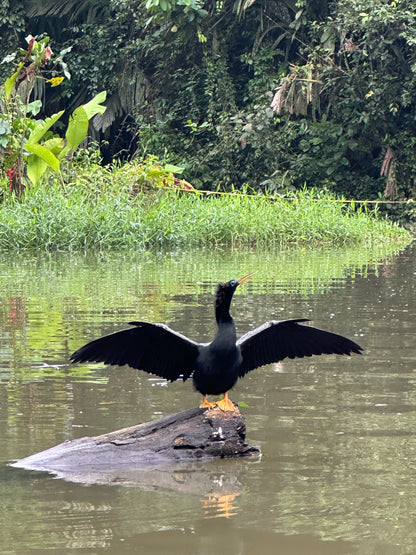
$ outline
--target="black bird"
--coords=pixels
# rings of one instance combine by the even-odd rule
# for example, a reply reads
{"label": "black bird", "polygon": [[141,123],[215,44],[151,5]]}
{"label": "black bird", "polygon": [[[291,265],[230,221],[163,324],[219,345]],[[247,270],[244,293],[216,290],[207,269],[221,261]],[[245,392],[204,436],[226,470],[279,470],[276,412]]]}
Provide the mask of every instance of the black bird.
{"label": "black bird", "polygon": [[[235,410],[234,404],[228,399],[228,392],[236,383],[238,379],[258,367],[284,359],[334,353],[349,355],[353,353],[361,354],[362,348],[356,343],[345,337],[310,326],[299,325],[309,319],[295,319],[279,321],[270,321],[247,333],[237,340],[235,324],[230,314],[230,306],[233,295],[237,287],[254,274],[248,274],[240,279],[218,284],[215,299],[215,313],[218,330],[213,342],[206,344],[198,343],[171,329],[165,324],[141,322],[129,322],[133,327],[104,336],[85,345],[71,355],[72,362],[102,362],[115,365],[126,365],[154,374],[171,381],[181,378],[185,381],[192,376],[195,388],[204,396],[201,408],[218,406],[225,411]],[[223,398],[216,403],[208,402],[207,394],[219,395],[223,393]]]}

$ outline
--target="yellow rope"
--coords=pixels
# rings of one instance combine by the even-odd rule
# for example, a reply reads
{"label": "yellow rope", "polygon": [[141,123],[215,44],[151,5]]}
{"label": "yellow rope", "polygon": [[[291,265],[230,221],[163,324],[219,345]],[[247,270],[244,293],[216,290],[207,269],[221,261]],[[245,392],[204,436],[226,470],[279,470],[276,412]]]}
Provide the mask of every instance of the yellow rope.
{"label": "yellow rope", "polygon": [[[307,200],[318,202],[325,199],[325,202],[330,202],[366,204],[409,204],[416,203],[416,200],[412,199],[404,200],[365,200],[343,199],[327,199],[311,198]],[[236,191],[229,192],[221,191],[213,191],[193,189],[185,189],[178,187],[177,189],[183,192],[203,195],[234,196],[259,197],[259,194],[252,194]],[[267,200],[280,200],[299,201],[299,197],[283,197],[276,195],[269,195],[271,196],[264,195],[263,198]]]}

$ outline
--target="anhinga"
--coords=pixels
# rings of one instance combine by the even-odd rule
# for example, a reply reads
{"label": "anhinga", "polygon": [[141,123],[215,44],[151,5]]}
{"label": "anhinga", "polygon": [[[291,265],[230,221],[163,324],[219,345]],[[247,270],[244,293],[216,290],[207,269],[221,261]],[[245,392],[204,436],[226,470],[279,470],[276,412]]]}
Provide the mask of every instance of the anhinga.
{"label": "anhinga", "polygon": [[[237,340],[235,324],[230,314],[230,306],[233,295],[237,287],[254,274],[249,274],[241,278],[217,285],[215,300],[215,313],[218,330],[213,342],[206,344],[198,343],[171,329],[165,324],[141,322],[130,322],[133,327],[104,336],[85,345],[71,355],[72,362],[102,362],[115,365],[125,365],[154,374],[171,381],[181,378],[185,381],[191,376],[195,387],[203,396],[201,408],[217,406],[226,411],[235,410],[234,404],[228,399],[228,392],[236,383],[238,379],[258,367],[284,359],[334,353],[349,355],[353,353],[361,354],[362,348],[356,343],[342,336],[309,326],[299,325],[309,319],[295,319],[279,321],[270,321],[247,333]],[[218,403],[212,403],[207,400],[206,394],[225,395]]]}

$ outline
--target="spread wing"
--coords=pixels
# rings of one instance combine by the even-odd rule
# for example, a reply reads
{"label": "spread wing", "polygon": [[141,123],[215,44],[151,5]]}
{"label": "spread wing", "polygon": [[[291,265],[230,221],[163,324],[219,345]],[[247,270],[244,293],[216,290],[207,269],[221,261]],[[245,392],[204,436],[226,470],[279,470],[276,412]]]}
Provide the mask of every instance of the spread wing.
{"label": "spread wing", "polygon": [[243,361],[240,373],[240,378],[252,370],[263,365],[280,361],[287,357],[291,358],[325,354],[344,354],[349,355],[353,353],[361,354],[362,348],[356,343],[343,336],[309,326],[299,325],[300,322],[308,321],[306,318],[281,321],[270,321],[242,336],[237,342],[241,350]]}
{"label": "spread wing", "polygon": [[164,378],[173,381],[181,377],[185,381],[190,375],[194,369],[194,365],[199,349],[199,344],[176,332],[163,324],[155,324],[143,322],[129,322],[133,327],[101,337],[83,346],[71,355],[72,362],[102,362],[113,365],[123,365],[127,364],[132,367]]}

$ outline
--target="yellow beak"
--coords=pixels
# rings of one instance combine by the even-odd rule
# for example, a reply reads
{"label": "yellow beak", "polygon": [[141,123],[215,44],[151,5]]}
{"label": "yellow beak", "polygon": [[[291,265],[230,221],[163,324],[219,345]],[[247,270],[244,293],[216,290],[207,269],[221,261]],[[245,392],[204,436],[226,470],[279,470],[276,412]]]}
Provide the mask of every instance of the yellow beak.
{"label": "yellow beak", "polygon": [[248,274],[237,280],[237,282],[239,285],[245,281],[251,278],[256,272],[251,272],[253,273]]}

